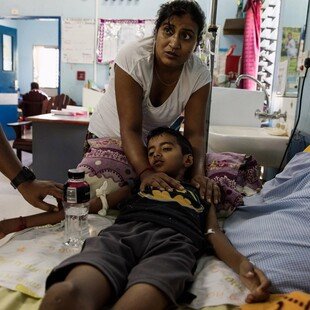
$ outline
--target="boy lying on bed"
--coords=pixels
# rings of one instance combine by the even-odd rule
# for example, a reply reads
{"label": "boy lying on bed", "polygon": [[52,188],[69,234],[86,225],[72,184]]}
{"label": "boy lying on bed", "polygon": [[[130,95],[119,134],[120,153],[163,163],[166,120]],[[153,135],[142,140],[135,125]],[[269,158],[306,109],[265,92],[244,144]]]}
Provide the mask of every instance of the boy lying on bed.
{"label": "boy lying on bed", "polygon": [[154,188],[146,188],[144,192],[139,191],[139,183],[132,187],[126,186],[106,196],[110,208],[115,207],[117,202],[122,201],[118,206],[120,213],[114,224],[101,232],[99,236],[86,239],[82,252],[69,258],[53,269],[47,280],[47,292],[41,304],[41,309],[101,309],[105,304],[116,302],[114,309],[163,309],[178,302],[185,289],[193,280],[193,273],[198,258],[205,251],[211,253],[211,249],[240,276],[241,280],[250,290],[245,302],[265,301],[268,297],[269,281],[261,270],[252,265],[248,259],[235,250],[218,226],[214,206],[201,201],[197,190],[183,181],[185,171],[194,163],[190,143],[179,133],[169,128],[158,128],[151,132],[148,138],[148,156],[151,167],[156,171],[166,173],[182,182],[184,190],[173,190],[169,192]]}

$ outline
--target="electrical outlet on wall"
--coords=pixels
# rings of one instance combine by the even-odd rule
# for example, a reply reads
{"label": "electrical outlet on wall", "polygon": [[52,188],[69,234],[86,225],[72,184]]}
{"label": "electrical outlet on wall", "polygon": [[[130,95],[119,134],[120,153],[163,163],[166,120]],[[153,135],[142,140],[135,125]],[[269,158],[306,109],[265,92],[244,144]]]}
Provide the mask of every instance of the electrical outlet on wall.
{"label": "electrical outlet on wall", "polygon": [[12,8],[11,10],[11,14],[14,15],[18,15],[19,14],[19,10],[16,8]]}

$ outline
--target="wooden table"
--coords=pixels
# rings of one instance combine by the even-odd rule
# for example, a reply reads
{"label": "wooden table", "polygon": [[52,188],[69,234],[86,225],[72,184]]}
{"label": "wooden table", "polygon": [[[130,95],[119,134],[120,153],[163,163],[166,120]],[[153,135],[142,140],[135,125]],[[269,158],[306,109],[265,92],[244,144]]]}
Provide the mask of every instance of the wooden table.
{"label": "wooden table", "polygon": [[63,183],[67,180],[67,171],[71,168],[75,168],[81,162],[83,155],[83,147],[89,122],[89,116],[71,116],[55,115],[51,113],[29,117],[26,119],[32,121],[33,157],[33,169],[38,179],[48,179]]}

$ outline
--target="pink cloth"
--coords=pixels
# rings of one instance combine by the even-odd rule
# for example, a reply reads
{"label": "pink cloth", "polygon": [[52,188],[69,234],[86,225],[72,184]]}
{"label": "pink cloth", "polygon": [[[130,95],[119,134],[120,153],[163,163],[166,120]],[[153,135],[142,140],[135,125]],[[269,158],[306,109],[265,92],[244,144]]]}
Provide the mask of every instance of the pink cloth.
{"label": "pink cloth", "polygon": [[[258,67],[260,47],[261,20],[261,7],[262,3],[261,0],[248,0],[245,8],[246,12],[245,23],[244,36],[242,57],[241,70],[241,74],[248,74],[256,78],[257,78]],[[252,90],[256,90],[257,86],[255,82],[248,79],[243,79],[240,84],[240,88]]]}

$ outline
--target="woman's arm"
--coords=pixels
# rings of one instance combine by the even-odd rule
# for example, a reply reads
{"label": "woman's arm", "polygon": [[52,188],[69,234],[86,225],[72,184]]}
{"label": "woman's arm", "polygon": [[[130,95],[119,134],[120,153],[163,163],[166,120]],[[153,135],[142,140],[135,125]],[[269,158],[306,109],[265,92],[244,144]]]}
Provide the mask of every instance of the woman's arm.
{"label": "woman's arm", "polygon": [[192,94],[186,106],[185,111],[184,134],[191,144],[193,149],[194,163],[192,170],[192,176],[191,183],[199,189],[201,198],[216,204],[220,201],[220,190],[216,183],[205,176],[206,141],[205,137],[206,131],[206,114],[207,102],[210,90],[210,82]]}
{"label": "woman's arm", "polygon": [[142,101],[143,91],[140,85],[127,73],[115,64],[115,92],[120,126],[120,130],[122,142],[122,146],[127,157],[137,173],[138,174],[148,166],[148,160],[146,154],[146,150],[142,140]]}
{"label": "woman's arm", "polygon": [[188,139],[192,146],[194,154],[194,164],[192,170],[192,176],[199,175],[204,175],[205,171],[205,161],[206,147],[205,143],[206,123],[206,115],[207,101],[209,96],[210,88],[210,83],[201,88],[191,95],[189,100],[186,105],[185,111],[184,128],[184,136]]}
{"label": "woman's arm", "polygon": [[150,168],[147,156],[147,152],[142,140],[142,103],[143,91],[140,85],[127,73],[115,64],[115,92],[120,125],[120,130],[122,142],[122,146],[129,161],[139,176],[141,181],[141,190],[143,190],[146,185],[151,185],[155,187],[161,187],[168,190],[172,187],[181,189],[180,183],[167,175],[163,173],[156,173],[150,169]]}
{"label": "woman's arm", "polygon": [[[215,205],[211,205],[207,218],[207,223],[206,227],[207,231],[207,238],[213,247],[218,258],[221,260],[234,270],[240,277],[240,279],[243,283],[250,291],[246,299],[248,303],[267,300],[269,296],[268,290],[270,285],[270,282],[261,270],[253,265],[248,259],[235,249],[228,239],[219,227],[216,216]],[[210,234],[210,228],[212,231]]]}

